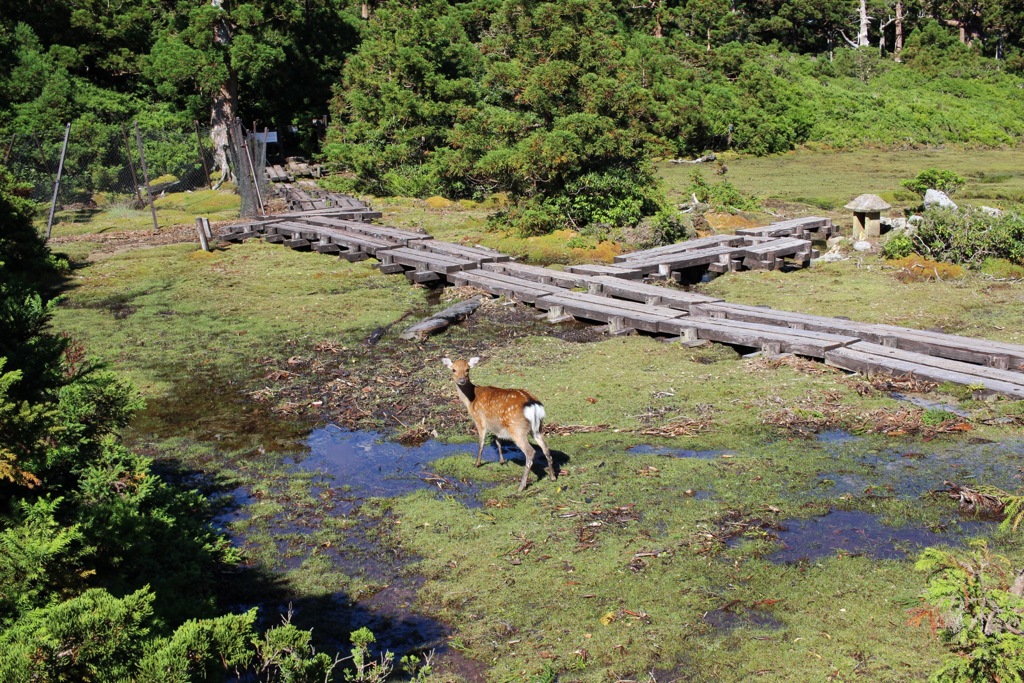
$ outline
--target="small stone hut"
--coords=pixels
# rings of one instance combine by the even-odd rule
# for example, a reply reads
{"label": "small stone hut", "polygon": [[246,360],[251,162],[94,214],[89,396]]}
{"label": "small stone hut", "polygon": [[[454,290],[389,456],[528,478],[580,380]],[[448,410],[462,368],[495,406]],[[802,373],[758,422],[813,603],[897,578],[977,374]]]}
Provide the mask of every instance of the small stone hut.
{"label": "small stone hut", "polygon": [[845,208],[854,211],[854,221],[853,238],[857,240],[880,236],[880,224],[881,212],[889,209],[892,207],[878,196],[873,194],[862,194],[846,205]]}

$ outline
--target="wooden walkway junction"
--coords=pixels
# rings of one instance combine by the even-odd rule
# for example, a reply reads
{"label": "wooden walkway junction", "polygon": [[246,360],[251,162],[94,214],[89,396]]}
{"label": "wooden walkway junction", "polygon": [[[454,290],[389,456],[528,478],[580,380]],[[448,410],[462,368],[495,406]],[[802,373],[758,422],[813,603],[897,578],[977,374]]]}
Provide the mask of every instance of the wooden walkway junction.
{"label": "wooden walkway junction", "polygon": [[294,248],[336,255],[351,261],[374,257],[383,273],[403,273],[410,281],[468,285],[535,306],[553,322],[576,319],[606,324],[609,334],[640,332],[676,338],[684,342],[713,341],[774,355],[787,353],[813,358],[842,369],[863,374],[888,373],[939,383],[950,382],[1024,400],[1024,346],[900,327],[737,304],[652,281],[693,279],[698,273],[780,268],[784,265],[805,266],[816,256],[811,240],[827,238],[837,231],[828,218],[813,217],[788,220],[757,227],[618,256],[613,264],[570,266],[560,270],[518,263],[496,250],[437,241],[424,232],[377,225],[370,221],[381,216],[360,200],[342,195],[330,198],[330,205],[230,225],[220,237],[221,241],[240,241],[255,237]]}

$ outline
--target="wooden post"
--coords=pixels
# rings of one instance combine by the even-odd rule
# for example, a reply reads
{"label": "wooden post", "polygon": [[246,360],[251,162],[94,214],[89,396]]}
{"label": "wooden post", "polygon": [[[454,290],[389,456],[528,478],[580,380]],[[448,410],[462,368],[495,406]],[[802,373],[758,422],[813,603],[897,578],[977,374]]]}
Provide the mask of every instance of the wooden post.
{"label": "wooden post", "polygon": [[62,173],[64,161],[70,133],[71,124],[69,121],[66,125],[65,134],[54,185],[53,194],[47,224],[46,241],[50,240],[52,226]]}
{"label": "wooden post", "polygon": [[210,232],[209,227],[209,223],[207,219],[202,217],[196,217],[196,227],[202,249],[207,252],[211,251],[209,241]]}
{"label": "wooden post", "polygon": [[242,146],[245,153],[249,168],[251,177],[254,183],[254,187],[256,194],[260,210],[260,214],[265,217],[266,213],[260,191],[258,181],[249,147],[245,141],[243,131]]}
{"label": "wooden post", "polygon": [[144,154],[141,136],[137,121],[134,124],[138,149],[140,156],[140,163],[142,168],[148,200],[150,205],[154,228],[154,232],[159,232],[159,228],[156,214],[154,201],[152,195]]}
{"label": "wooden post", "polygon": [[203,168],[208,188],[213,189],[210,173],[203,152],[202,145],[202,141],[200,133],[199,124],[196,119],[194,122],[197,139],[197,147],[199,158]]}
{"label": "wooden post", "polygon": [[138,178],[131,155],[131,149],[126,130],[122,123],[121,127],[123,140],[126,147],[127,156],[130,169],[132,175],[133,187],[133,191],[135,195],[137,203],[139,207],[143,206],[141,195],[139,193],[139,185]]}

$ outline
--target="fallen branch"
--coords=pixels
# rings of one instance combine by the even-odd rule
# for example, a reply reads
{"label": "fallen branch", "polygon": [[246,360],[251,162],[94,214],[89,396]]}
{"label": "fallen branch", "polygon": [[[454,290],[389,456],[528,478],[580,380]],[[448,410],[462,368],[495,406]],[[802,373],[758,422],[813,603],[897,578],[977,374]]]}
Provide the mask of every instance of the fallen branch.
{"label": "fallen branch", "polygon": [[404,340],[423,339],[430,335],[444,330],[452,324],[463,320],[475,311],[482,304],[482,300],[479,296],[462,301],[428,317],[405,330],[399,337]]}

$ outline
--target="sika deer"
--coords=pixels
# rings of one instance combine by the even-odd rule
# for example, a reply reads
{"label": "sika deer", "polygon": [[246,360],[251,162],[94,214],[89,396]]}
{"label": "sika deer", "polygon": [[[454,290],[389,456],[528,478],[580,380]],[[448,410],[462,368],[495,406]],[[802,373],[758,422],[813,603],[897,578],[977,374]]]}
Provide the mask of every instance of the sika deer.
{"label": "sika deer", "polygon": [[459,397],[474,421],[479,439],[479,444],[476,466],[480,466],[487,432],[495,434],[500,462],[505,462],[502,452],[501,439],[512,440],[525,455],[525,467],[519,491],[525,490],[536,452],[528,440],[531,433],[546,457],[551,480],[556,480],[553,459],[542,435],[542,423],[545,413],[543,405],[527,391],[518,389],[507,389],[489,386],[476,386],[470,381],[469,370],[479,362],[479,357],[473,357],[469,361],[442,359],[445,366],[452,370]]}

